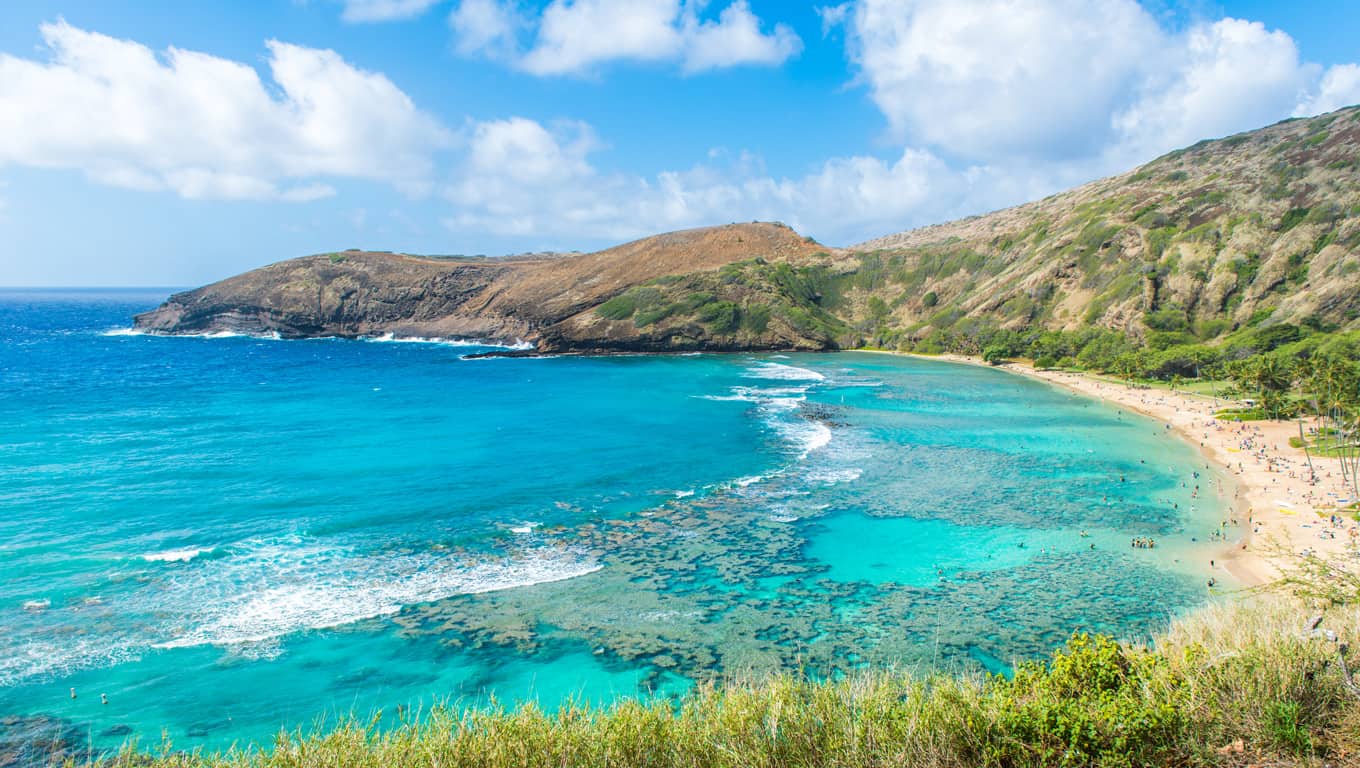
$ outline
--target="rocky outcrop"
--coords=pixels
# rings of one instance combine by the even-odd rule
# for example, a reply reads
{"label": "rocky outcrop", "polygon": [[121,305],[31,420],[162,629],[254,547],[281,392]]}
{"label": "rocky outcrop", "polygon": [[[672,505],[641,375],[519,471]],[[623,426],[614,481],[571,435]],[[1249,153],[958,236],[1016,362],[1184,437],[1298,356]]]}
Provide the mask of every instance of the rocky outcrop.
{"label": "rocky outcrop", "polygon": [[[737,261],[758,259],[797,263],[812,258],[822,248],[781,224],[750,223],[682,231],[648,238],[592,254],[504,259],[441,259],[389,253],[354,251],[315,255],[274,264],[171,297],[163,306],[134,318],[137,329],[160,334],[242,333],[290,338],[327,336],[356,337],[384,335],[473,339],[510,343],[528,341],[544,352],[667,351],[736,347],[708,333],[703,324],[638,333],[616,328],[598,329],[594,309],[630,288],[673,276],[709,271]],[[807,340],[778,327],[761,338],[742,338],[742,346],[823,348],[823,340]]]}

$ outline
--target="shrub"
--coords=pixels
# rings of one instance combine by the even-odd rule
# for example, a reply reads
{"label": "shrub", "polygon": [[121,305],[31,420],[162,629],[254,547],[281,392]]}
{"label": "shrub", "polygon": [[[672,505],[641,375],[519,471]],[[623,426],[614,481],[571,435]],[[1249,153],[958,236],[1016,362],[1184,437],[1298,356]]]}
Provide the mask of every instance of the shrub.
{"label": "shrub", "polygon": [[1287,232],[1302,222],[1303,222],[1310,212],[1310,208],[1294,208],[1289,210],[1282,218],[1277,228],[1278,232],[1283,233]]}
{"label": "shrub", "polygon": [[605,302],[596,308],[596,313],[605,319],[614,320],[623,320],[632,316],[636,310],[636,303],[630,295],[624,294],[615,297]]}
{"label": "shrub", "polygon": [[927,308],[932,308],[938,304],[938,295],[933,291],[928,291],[922,298],[922,305]]}
{"label": "shrub", "polygon": [[1001,708],[997,726],[1012,737],[993,747],[999,762],[1009,765],[1160,765],[1171,762],[1173,747],[1189,728],[1188,698],[1183,681],[1170,672],[1165,661],[1152,654],[1128,650],[1108,638],[1078,633],[1048,663],[1034,662],[1021,664],[1008,684],[995,686],[992,692]]}
{"label": "shrub", "polygon": [[672,315],[678,307],[672,304],[663,304],[639,309],[634,316],[634,322],[637,328],[642,328],[660,321]]}
{"label": "shrub", "polygon": [[986,362],[992,365],[999,365],[1009,361],[1009,350],[1001,346],[991,346],[983,350],[983,357]]}
{"label": "shrub", "polygon": [[1146,313],[1144,317],[1144,324],[1150,329],[1155,331],[1178,332],[1187,330],[1188,324],[1184,312],[1178,309],[1167,308]]}
{"label": "shrub", "polygon": [[739,309],[737,305],[730,301],[718,301],[706,305],[699,310],[698,316],[700,320],[706,324],[713,333],[720,334],[731,333],[739,327],[740,320]]}
{"label": "shrub", "polygon": [[741,326],[752,333],[757,334],[764,333],[767,329],[771,314],[770,306],[763,304],[750,304],[741,311]]}

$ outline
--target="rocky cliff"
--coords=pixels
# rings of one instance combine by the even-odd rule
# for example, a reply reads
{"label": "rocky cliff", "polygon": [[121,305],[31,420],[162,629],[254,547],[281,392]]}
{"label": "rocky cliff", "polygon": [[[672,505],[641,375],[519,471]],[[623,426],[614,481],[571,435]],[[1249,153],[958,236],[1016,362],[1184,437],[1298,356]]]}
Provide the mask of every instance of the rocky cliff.
{"label": "rocky cliff", "polygon": [[711,334],[702,322],[671,322],[629,331],[600,322],[595,309],[636,286],[682,274],[701,274],[740,260],[757,259],[796,263],[813,259],[824,249],[780,224],[751,223],[683,231],[651,237],[595,253],[536,258],[494,259],[440,259],[379,252],[350,251],[310,256],[274,264],[171,297],[163,306],[135,318],[135,327],[152,333],[181,334],[227,332],[295,337],[333,336],[352,337],[383,335],[479,339],[511,343],[526,340],[545,352],[630,350],[659,351],[716,348],[826,348],[827,340],[807,338],[782,323],[770,323],[759,332],[723,337]]}

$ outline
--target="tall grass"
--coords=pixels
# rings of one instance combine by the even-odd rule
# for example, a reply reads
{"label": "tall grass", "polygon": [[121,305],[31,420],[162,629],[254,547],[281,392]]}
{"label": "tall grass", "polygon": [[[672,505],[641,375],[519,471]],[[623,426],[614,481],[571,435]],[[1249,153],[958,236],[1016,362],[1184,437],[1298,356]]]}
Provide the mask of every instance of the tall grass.
{"label": "tall grass", "polygon": [[792,766],[1135,766],[1356,764],[1360,742],[1360,706],[1337,662],[1340,644],[1321,632],[1328,629],[1341,641],[1360,638],[1360,612],[1353,604],[1328,607],[1319,630],[1308,630],[1316,610],[1297,598],[1276,596],[1208,607],[1174,623],[1153,648],[1132,647],[1098,636],[1076,635],[1048,661],[1020,665],[1013,676],[916,676],[888,671],[868,672],[837,681],[814,681],[794,675],[697,688],[679,702],[622,700],[605,709],[571,705],[551,714],[529,705],[468,710],[438,709],[411,723],[380,729],[378,721],[354,721],[314,734],[281,735],[272,748],[213,755],[164,751],[154,757],[129,751],[106,762],[114,765],[315,768],[599,766],[770,768]]}

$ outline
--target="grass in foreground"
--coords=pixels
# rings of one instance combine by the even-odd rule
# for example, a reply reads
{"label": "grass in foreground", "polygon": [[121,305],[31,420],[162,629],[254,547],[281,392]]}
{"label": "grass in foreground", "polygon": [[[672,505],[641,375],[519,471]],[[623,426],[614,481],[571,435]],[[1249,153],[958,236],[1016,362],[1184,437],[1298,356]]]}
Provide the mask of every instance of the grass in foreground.
{"label": "grass in foreground", "polygon": [[918,677],[886,671],[864,673],[839,682],[815,682],[790,675],[751,683],[701,687],[680,703],[623,701],[603,710],[572,706],[550,715],[532,706],[463,712],[436,711],[419,723],[379,730],[374,723],[353,722],[317,735],[281,735],[271,750],[212,755],[167,753],[153,759],[130,751],[108,762],[114,766],[326,767],[695,766],[1135,766],[1358,764],[1360,751],[1360,699],[1343,668],[1339,642],[1360,637],[1360,612],[1353,604],[1328,608],[1318,629],[1311,629],[1313,610],[1296,598],[1268,597],[1245,603],[1212,606],[1173,624],[1154,650],[1122,645],[1103,637],[1077,634],[1048,661],[1020,665],[1013,677]]}

